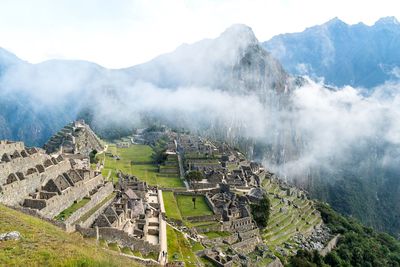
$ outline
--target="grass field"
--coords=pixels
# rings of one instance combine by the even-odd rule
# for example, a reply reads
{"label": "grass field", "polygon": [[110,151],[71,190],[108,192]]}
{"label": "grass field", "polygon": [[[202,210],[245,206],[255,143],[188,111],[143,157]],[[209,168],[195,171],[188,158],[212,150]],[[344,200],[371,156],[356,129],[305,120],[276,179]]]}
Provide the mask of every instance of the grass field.
{"label": "grass field", "polygon": [[105,250],[93,240],[89,239],[85,239],[80,235],[76,233],[72,234],[68,234],[55,226],[40,219],[13,210],[0,205],[0,233],[12,231],[16,231],[20,232],[22,236],[21,240],[16,241],[12,240],[0,242],[0,266],[140,266],[133,261],[127,258],[118,255],[110,251]]}
{"label": "grass field", "polygon": [[165,208],[167,217],[170,218],[178,220],[182,220],[182,218],[173,192],[171,192],[163,191],[163,198],[165,205],[166,203]]}
{"label": "grass field", "polygon": [[176,199],[182,217],[201,216],[208,215],[212,215],[213,213],[208,206],[203,196],[197,196],[196,199],[196,207],[195,209],[193,203],[192,199],[192,196],[178,195],[177,194]]}
{"label": "grass field", "polygon": [[110,170],[111,172],[111,178],[115,183],[117,180],[117,175],[118,169],[124,173],[135,175],[141,180],[145,181],[150,185],[156,185],[167,188],[179,188],[184,186],[184,185],[178,175],[169,177],[162,175],[158,172],[158,166],[153,163],[152,157],[153,151],[151,147],[146,145],[132,145],[128,148],[118,148],[113,144],[109,144],[107,152],[119,157],[119,160],[113,157],[104,155],[105,153],[100,154],[96,157],[100,160],[105,159],[105,164],[102,173],[106,178]]}
{"label": "grass field", "polygon": [[224,237],[229,236],[232,234],[229,232],[221,232],[212,231],[204,233],[205,237],[206,235],[207,237],[212,239],[213,238]]}

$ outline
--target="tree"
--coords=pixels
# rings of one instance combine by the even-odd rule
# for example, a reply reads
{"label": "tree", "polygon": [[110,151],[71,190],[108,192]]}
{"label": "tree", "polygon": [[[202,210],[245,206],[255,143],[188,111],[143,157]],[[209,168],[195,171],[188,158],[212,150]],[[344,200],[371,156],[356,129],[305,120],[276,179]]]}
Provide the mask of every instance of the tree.
{"label": "tree", "polygon": [[190,181],[202,181],[200,180],[204,179],[204,177],[203,173],[199,171],[191,171],[186,174],[186,179]]}
{"label": "tree", "polygon": [[253,218],[260,227],[264,228],[267,226],[270,214],[270,202],[268,196],[264,193],[262,199],[257,203],[250,204],[251,210],[251,211]]}
{"label": "tree", "polygon": [[89,153],[90,164],[91,163],[97,163],[98,161],[96,158],[96,154],[98,153],[97,150],[94,149],[94,150]]}

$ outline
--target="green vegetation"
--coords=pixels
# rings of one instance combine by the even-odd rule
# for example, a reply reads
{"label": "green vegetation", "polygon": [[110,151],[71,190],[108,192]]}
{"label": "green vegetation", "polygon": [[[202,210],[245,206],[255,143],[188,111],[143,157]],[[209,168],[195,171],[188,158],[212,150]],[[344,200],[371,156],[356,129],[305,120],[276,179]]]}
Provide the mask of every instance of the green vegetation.
{"label": "green vegetation", "polygon": [[108,248],[111,250],[119,252],[120,250],[120,249],[117,243],[108,243]]}
{"label": "green vegetation", "polygon": [[131,249],[127,247],[123,247],[122,249],[121,247],[121,252],[128,255],[133,255],[133,253]]}
{"label": "green vegetation", "polygon": [[106,178],[111,170],[111,175],[110,179],[115,182],[117,182],[117,172],[121,171],[126,174],[130,174],[135,176],[151,185],[156,185],[167,188],[180,188],[184,186],[183,182],[178,176],[178,174],[169,176],[159,173],[158,168],[153,159],[154,151],[149,145],[132,145],[128,148],[117,148],[114,144],[109,145],[106,153],[102,153],[98,155],[98,159],[105,159],[105,164],[102,173]]}
{"label": "green vegetation", "polygon": [[155,163],[160,164],[164,163],[166,161],[167,157],[167,155],[165,154],[167,147],[168,138],[167,136],[163,136],[159,139],[158,139],[154,147],[153,146],[153,151],[152,158]]}
{"label": "green vegetation", "polygon": [[110,251],[105,250],[93,240],[89,239],[85,239],[77,233],[69,234],[53,225],[38,218],[24,214],[0,205],[0,233],[15,231],[20,232],[22,236],[21,240],[12,240],[0,242],[0,266],[140,266],[128,258],[126,258],[118,255]]}
{"label": "green vegetation", "polygon": [[184,261],[186,266],[196,266],[197,259],[192,249],[193,249],[192,245],[189,242],[183,235],[183,234],[178,231],[167,225],[167,239],[168,255],[168,259],[170,262],[175,261]]}
{"label": "green vegetation", "polygon": [[217,231],[212,231],[204,233],[204,235],[211,239],[213,238],[226,237],[231,235],[231,233],[229,232],[221,231],[215,232]]}
{"label": "green vegetation", "polygon": [[176,200],[173,192],[163,191],[163,197],[165,209],[167,217],[173,219],[178,220],[182,220],[182,219]]}
{"label": "green vegetation", "polygon": [[186,179],[192,181],[200,181],[204,179],[204,176],[202,172],[198,171],[191,171],[186,174]]}
{"label": "green vegetation", "polygon": [[86,197],[84,198],[78,202],[75,203],[68,208],[63,211],[58,215],[54,218],[57,220],[63,221],[69,218],[75,211],[84,206],[90,201],[90,198],[86,198]]}
{"label": "green vegetation", "polygon": [[204,196],[197,196],[195,197],[196,201],[196,208],[194,208],[194,204],[192,200],[194,198],[191,196],[181,195],[177,195],[176,198],[180,212],[183,217],[200,216],[208,215],[212,215],[213,213],[208,206],[205,200]]}
{"label": "green vegetation", "polygon": [[97,152],[98,154],[97,150],[94,150],[90,152],[89,155],[90,163],[92,164],[96,164],[98,161],[96,157]]}
{"label": "green vegetation", "polygon": [[263,198],[259,203],[250,205],[251,211],[253,218],[260,227],[264,228],[267,226],[270,214],[270,202],[268,197],[265,193],[263,197]]}
{"label": "green vegetation", "polygon": [[[315,209],[311,201],[294,196],[296,195],[288,196],[286,190],[282,190],[277,182],[266,179],[263,185],[264,189],[267,191],[270,198],[270,213],[267,227],[262,230],[262,235],[264,242],[276,256],[280,256],[280,253],[276,251],[277,247],[283,248],[287,253],[292,254],[290,250],[286,249],[284,244],[288,243],[294,247],[299,245],[291,240],[294,235],[299,232],[305,234],[316,225],[320,224],[322,220],[319,215],[315,213]],[[282,202],[280,198],[283,198],[287,201],[291,201],[292,205],[289,205]],[[296,204],[297,208],[294,207]]]}
{"label": "green vegetation", "polygon": [[75,222],[74,223],[86,221],[89,217],[93,214],[102,206],[108,201],[116,196],[116,193],[112,193],[102,201],[97,204],[96,206],[91,209]]}
{"label": "green vegetation", "polygon": [[379,233],[368,227],[363,226],[353,218],[347,218],[337,213],[326,204],[319,203],[318,208],[324,221],[335,234],[342,234],[335,250],[323,257],[314,252],[298,251],[297,255],[290,259],[290,266],[383,266],[400,266],[400,242],[389,235],[385,233]]}

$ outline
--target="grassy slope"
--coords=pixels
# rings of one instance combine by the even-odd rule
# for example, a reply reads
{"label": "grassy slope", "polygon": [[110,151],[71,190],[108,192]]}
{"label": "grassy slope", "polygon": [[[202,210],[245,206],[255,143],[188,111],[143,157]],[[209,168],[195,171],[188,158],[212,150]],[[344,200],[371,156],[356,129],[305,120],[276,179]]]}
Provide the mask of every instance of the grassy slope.
{"label": "grassy slope", "polygon": [[183,236],[183,234],[169,226],[167,226],[167,238],[168,254],[168,258],[171,262],[175,260],[184,261],[186,266],[196,266],[196,257],[193,251],[197,250],[202,248],[198,248],[199,244],[195,245],[190,244],[188,240]]}
{"label": "grassy slope", "polygon": [[12,231],[18,231],[22,234],[22,239],[18,241],[4,241],[0,242],[0,266],[139,266],[138,264],[127,258],[119,256],[103,249],[92,240],[82,238],[79,234],[69,234],[51,224],[39,219],[13,210],[0,205],[0,233]]}

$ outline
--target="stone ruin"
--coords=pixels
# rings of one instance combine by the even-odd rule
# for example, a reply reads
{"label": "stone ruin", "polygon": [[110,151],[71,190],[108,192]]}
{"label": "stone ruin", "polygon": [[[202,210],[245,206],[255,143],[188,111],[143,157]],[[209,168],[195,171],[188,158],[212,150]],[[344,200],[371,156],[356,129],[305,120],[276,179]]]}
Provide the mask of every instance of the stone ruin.
{"label": "stone ruin", "polygon": [[83,155],[87,157],[92,150],[101,151],[105,148],[104,147],[101,141],[87,124],[83,120],[79,120],[71,123],[67,125],[49,139],[49,141],[43,146],[47,153],[72,154],[79,154]]}
{"label": "stone ruin", "polygon": [[235,251],[242,254],[247,254],[253,251],[255,248],[262,240],[259,233],[259,229],[253,220],[250,211],[248,198],[245,196],[240,196],[230,191],[230,187],[225,185],[218,193],[205,193],[206,201],[215,214],[222,216],[222,224],[221,231],[229,232],[238,237],[231,245],[231,248]]}
{"label": "stone ruin", "polygon": [[77,159],[67,159],[60,155],[56,157],[47,154],[44,150],[36,148],[28,148],[21,142],[0,141],[0,153],[1,157],[0,166],[0,203],[17,208],[45,219],[52,219],[57,215],[75,203],[85,198],[91,199],[87,204],[71,216],[71,220],[63,225],[67,229],[74,230],[73,223],[77,219],[86,211],[112,193],[113,188],[111,183],[105,183],[101,173],[90,170],[85,164],[79,164]]}
{"label": "stone ruin", "polygon": [[217,249],[213,248],[214,249],[206,249],[204,252],[204,257],[212,262],[217,266],[222,267],[230,267],[235,266],[234,264],[239,261],[239,259],[238,255],[227,255]]}
{"label": "stone ruin", "polygon": [[77,228],[84,236],[95,237],[105,240],[109,243],[115,242],[122,247],[127,247],[135,251],[139,251],[144,255],[151,253],[160,253],[160,241],[165,233],[165,229],[160,226],[165,215],[160,206],[161,192],[154,188],[149,188],[145,182],[139,181],[136,177],[127,175],[119,174],[119,182],[117,186],[116,196],[97,217],[89,228]]}

